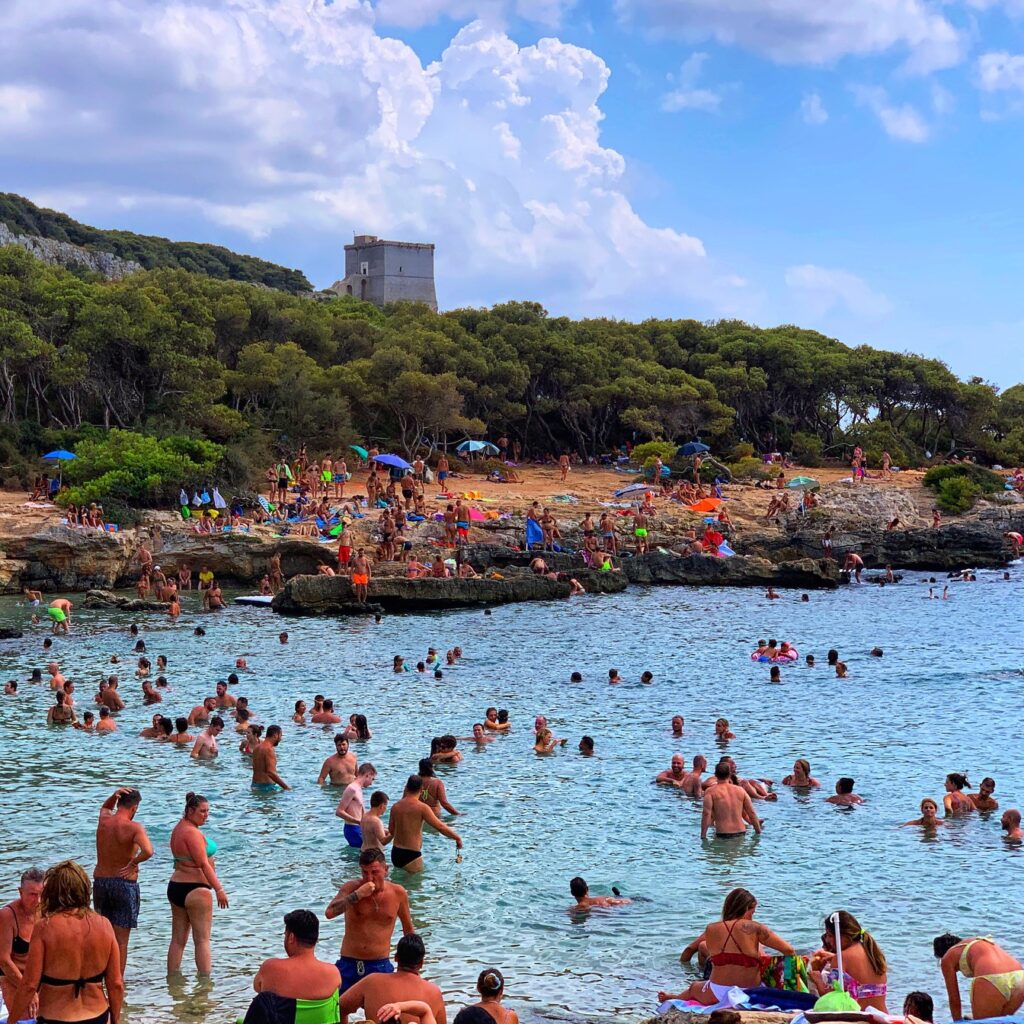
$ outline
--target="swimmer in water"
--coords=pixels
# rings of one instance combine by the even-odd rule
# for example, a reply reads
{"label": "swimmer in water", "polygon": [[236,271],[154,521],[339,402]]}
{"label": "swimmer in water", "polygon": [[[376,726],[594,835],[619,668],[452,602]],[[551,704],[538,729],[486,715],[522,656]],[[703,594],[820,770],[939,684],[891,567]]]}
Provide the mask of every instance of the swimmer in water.
{"label": "swimmer in water", "polygon": [[770,670],[770,683],[782,683],[781,674],[781,670],[779,666],[772,666]]}
{"label": "swimmer in water", "polygon": [[706,757],[699,754],[694,756],[692,771],[686,774],[681,786],[684,793],[693,798],[700,798],[703,792],[702,779],[703,774],[707,767]]}
{"label": "swimmer in water", "polygon": [[996,787],[995,780],[989,776],[981,780],[979,787],[979,792],[976,794],[968,794],[976,809],[980,811],[992,811],[998,809],[999,805],[992,795]]}
{"label": "swimmer in water", "polygon": [[854,779],[847,777],[842,777],[837,782],[835,788],[835,795],[826,798],[826,802],[844,806],[849,806],[859,804],[864,802],[863,798],[853,792],[855,783]]}
{"label": "swimmer in water", "polygon": [[592,737],[584,735],[579,742],[578,749],[581,755],[586,756],[594,756],[594,741]]}
{"label": "swimmer in water", "polygon": [[659,785],[668,785],[678,788],[682,788],[684,782],[687,777],[685,770],[685,763],[683,755],[677,753],[672,756],[671,763],[669,768],[661,772],[655,777],[654,782]]}
{"label": "swimmer in water", "polygon": [[771,585],[769,585],[765,593],[765,599],[772,600],[778,599],[782,596],[777,593]]}
{"label": "swimmer in water", "polygon": [[539,730],[536,736],[536,741],[533,748],[536,753],[542,755],[550,754],[559,746],[565,747],[567,739],[561,739],[554,737],[550,730],[546,727]]}
{"label": "swimmer in water", "polygon": [[835,673],[837,678],[846,678],[848,673],[847,665],[843,662],[840,661],[835,664]]}
{"label": "swimmer in water", "polygon": [[1024,842],[1024,830],[1021,829],[1021,812],[1015,809],[1007,809],[1003,814],[1001,818],[1001,828],[1007,833],[1002,838],[1008,842],[1018,844]]}
{"label": "swimmer in water", "polygon": [[782,781],[782,784],[797,788],[815,788],[820,787],[820,782],[811,776],[810,765],[806,759],[799,759],[794,762],[792,774],[785,776]]}
{"label": "swimmer in water", "polygon": [[675,737],[682,737],[684,734],[684,716],[676,714],[671,718],[671,734]]}
{"label": "swimmer in water", "polygon": [[955,816],[970,813],[976,810],[972,797],[962,792],[966,788],[972,788],[965,773],[951,773],[946,776],[945,784],[946,794],[943,799],[943,804],[946,816]]}
{"label": "swimmer in water", "polygon": [[294,709],[294,713],[291,720],[296,724],[305,725],[306,721],[305,715],[307,708],[306,702],[300,699],[295,702]]}
{"label": "swimmer in water", "polygon": [[716,720],[715,727],[715,736],[716,740],[728,740],[735,739],[736,735],[730,730],[729,721],[723,717]]}
{"label": "swimmer in water", "polygon": [[503,732],[511,728],[510,723],[506,722],[502,723],[498,717],[498,709],[494,707],[488,707],[485,713],[484,726],[488,731]]}
{"label": "swimmer in water", "polygon": [[632,903],[631,899],[614,896],[590,896],[588,884],[582,877],[577,876],[570,880],[570,892],[577,902],[569,909],[572,911],[585,910],[597,907],[608,907],[626,905]]}
{"label": "swimmer in water", "polygon": [[761,822],[754,810],[750,796],[742,787],[733,783],[733,772],[729,764],[722,762],[715,768],[715,784],[704,793],[700,834],[701,840],[706,839],[709,828],[714,825],[716,838],[728,838],[741,837],[746,834],[748,823],[758,835],[762,830]]}
{"label": "swimmer in water", "polygon": [[938,804],[932,798],[924,798],[920,805],[921,817],[906,822],[899,827],[917,826],[931,830],[940,825],[944,825],[945,821],[938,817]]}
{"label": "swimmer in water", "polygon": [[815,658],[813,654],[808,654],[805,658],[806,667],[811,668],[815,667]]}

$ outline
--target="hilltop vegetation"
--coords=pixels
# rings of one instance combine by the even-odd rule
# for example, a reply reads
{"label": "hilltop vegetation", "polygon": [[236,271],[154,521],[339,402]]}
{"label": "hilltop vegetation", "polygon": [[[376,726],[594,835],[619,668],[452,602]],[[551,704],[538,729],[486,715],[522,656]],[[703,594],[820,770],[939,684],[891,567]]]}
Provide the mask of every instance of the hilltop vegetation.
{"label": "hilltop vegetation", "polygon": [[67,242],[95,251],[110,252],[124,259],[135,261],[147,269],[176,268],[220,279],[259,284],[295,293],[312,291],[312,286],[301,271],[288,269],[251,256],[239,254],[220,246],[189,242],[173,242],[161,237],[142,235],[124,231],[104,231],[79,223],[63,213],[38,207],[23,197],[9,193],[0,193],[0,220],[14,232]]}
{"label": "hilltop vegetation", "polygon": [[[277,452],[292,452],[303,442],[315,454],[368,438],[409,454],[421,440],[509,434],[531,453],[569,449],[596,456],[629,439],[680,441],[699,435],[718,452],[749,454],[752,446],[792,451],[807,464],[863,444],[873,465],[887,448],[897,465],[919,465],[929,453],[969,450],[982,462],[1024,462],[1024,385],[999,393],[980,379],[960,380],[938,360],[857,347],[791,325],[765,329],[734,321],[651,320],[639,323],[549,317],[538,303],[516,302],[438,314],[416,304],[380,309],[348,297],[325,303],[170,268],[143,272],[119,282],[98,282],[38,262],[18,248],[0,248],[0,467],[6,477],[38,469],[37,454],[57,445],[68,447],[115,427],[160,438],[188,437],[224,446],[218,479],[239,483],[262,471]],[[178,487],[177,480],[147,482],[154,498]]]}

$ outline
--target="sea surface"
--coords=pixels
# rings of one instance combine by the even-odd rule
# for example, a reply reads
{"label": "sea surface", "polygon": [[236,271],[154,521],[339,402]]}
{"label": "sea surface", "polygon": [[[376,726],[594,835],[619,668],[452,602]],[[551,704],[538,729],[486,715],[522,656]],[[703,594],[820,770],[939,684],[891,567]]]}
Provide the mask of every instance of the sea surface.
{"label": "sea surface", "polygon": [[[509,708],[513,731],[480,751],[463,741],[464,762],[438,769],[461,816],[453,822],[467,844],[459,865],[451,841],[430,833],[425,840],[427,870],[419,876],[391,875],[409,888],[413,917],[428,949],[427,974],[445,989],[451,1016],[470,999],[480,969],[497,965],[507,978],[508,1003],[525,1019],[635,1021],[652,1013],[658,988],[677,990],[695,977],[678,964],[679,951],[715,918],[729,889],[744,885],[758,897],[758,917],[801,949],[816,947],[824,914],[847,908],[876,937],[889,959],[890,1010],[912,989],[929,990],[944,1013],[946,999],[930,940],[938,933],[993,934],[1018,956],[1024,955],[1024,854],[1002,842],[998,813],[954,821],[932,837],[898,825],[916,816],[922,797],[941,798],[946,772],[995,777],[1001,807],[1024,804],[1021,728],[1024,690],[1024,567],[1017,564],[1008,583],[995,571],[950,586],[951,600],[928,600],[923,573],[886,588],[868,585],[767,601],[759,590],[655,588],[553,603],[370,620],[281,618],[265,609],[234,606],[221,613],[201,614],[197,594],[186,595],[181,621],[117,612],[77,612],[71,637],[56,639],[57,661],[78,686],[78,711],[90,706],[96,683],[116,654],[126,701],[116,736],[97,737],[44,725],[50,689],[22,682],[23,696],[0,698],[2,829],[0,833],[0,901],[14,899],[21,870],[73,856],[93,870],[95,822],[101,802],[120,784],[142,788],[140,814],[158,852],[140,871],[144,907],[130,948],[126,1021],[235,1021],[249,1004],[252,976],[264,958],[281,954],[282,914],[302,906],[321,912],[341,884],[359,873],[333,810],[340,793],[314,785],[320,765],[333,750],[330,728],[290,723],[294,700],[328,694],[342,714],[366,713],[374,736],[352,749],[379,769],[377,784],[395,800],[435,734],[468,735],[489,704]],[[150,659],[166,654],[172,690],[158,709],[172,717],[189,712],[244,655],[251,668],[233,692],[247,695],[259,722],[284,725],[278,765],[294,792],[253,795],[248,766],[227,730],[216,763],[193,763],[184,749],[137,738],[154,712],[141,704],[129,624],[138,620]],[[167,981],[169,837],[189,789],[212,801],[207,831],[218,842],[217,871],[229,894],[230,909],[214,913],[212,981],[195,978],[190,945],[183,978]],[[676,751],[715,761],[727,749],[744,774],[775,778],[779,801],[757,805],[767,823],[760,839],[700,842],[700,805],[651,782]],[[32,667],[44,667],[47,625],[29,626],[30,607],[0,601],[0,624],[25,626],[24,640],[0,642],[0,679],[27,680]],[[783,668],[781,686],[748,657],[758,638],[790,640],[819,666]],[[637,903],[580,917],[569,913],[568,880],[581,873],[599,894],[617,886]],[[415,661],[458,644],[466,656],[442,678],[391,672],[393,654]],[[540,712],[569,744],[547,758],[533,754],[530,728]],[[778,784],[798,757],[807,757],[823,789],[795,793]],[[839,775],[852,775],[867,803],[849,810],[824,803]],[[319,955],[336,959],[344,925],[323,920]],[[851,672],[841,681],[824,664],[828,648],[837,647]],[[712,734],[716,717],[728,717],[737,739],[720,746]],[[584,759],[576,750],[581,734],[594,736],[598,756]],[[669,735],[672,714],[686,716],[685,738]],[[608,669],[618,668],[626,683],[609,687]],[[644,669],[655,673],[652,686],[638,683]]]}

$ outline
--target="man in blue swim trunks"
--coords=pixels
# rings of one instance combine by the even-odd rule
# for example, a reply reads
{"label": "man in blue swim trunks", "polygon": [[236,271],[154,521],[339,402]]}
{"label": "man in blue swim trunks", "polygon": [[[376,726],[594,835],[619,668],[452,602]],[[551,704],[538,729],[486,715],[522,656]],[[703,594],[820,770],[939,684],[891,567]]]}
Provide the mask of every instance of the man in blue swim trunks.
{"label": "man in blue swim trunks", "polygon": [[356,849],[362,849],[362,836],[361,823],[364,811],[364,788],[372,785],[376,777],[376,768],[368,762],[358,767],[355,780],[346,787],[336,809],[336,815],[344,820],[344,835],[348,845]]}
{"label": "man in blue swim trunks", "polygon": [[337,965],[340,975],[339,991],[343,992],[367,974],[394,972],[395,968],[390,959],[391,941],[396,922],[400,920],[404,936],[414,934],[407,891],[403,887],[387,880],[387,865],[382,850],[371,848],[362,851],[359,858],[361,878],[344,883],[324,912],[328,921],[344,914],[345,930]]}

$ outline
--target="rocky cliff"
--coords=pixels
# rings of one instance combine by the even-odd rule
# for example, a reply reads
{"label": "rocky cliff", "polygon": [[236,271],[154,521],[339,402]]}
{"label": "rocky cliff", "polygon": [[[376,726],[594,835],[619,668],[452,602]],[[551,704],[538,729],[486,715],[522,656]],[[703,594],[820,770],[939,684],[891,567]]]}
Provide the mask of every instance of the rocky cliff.
{"label": "rocky cliff", "polygon": [[110,280],[119,280],[142,269],[141,264],[131,260],[123,259],[111,253],[93,251],[67,242],[30,235],[16,233],[0,221],[0,246],[15,245],[24,249],[44,263],[68,268],[82,267],[95,272]]}

